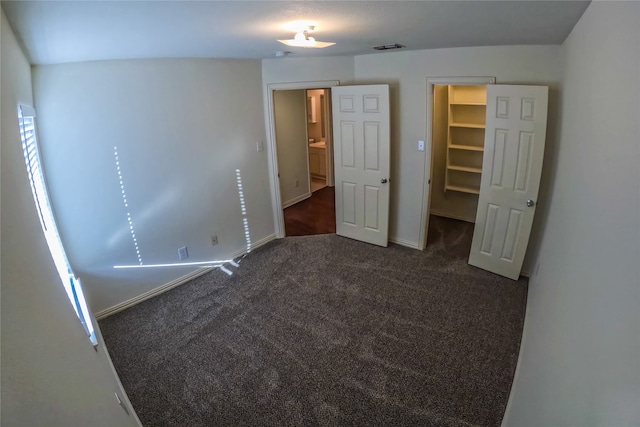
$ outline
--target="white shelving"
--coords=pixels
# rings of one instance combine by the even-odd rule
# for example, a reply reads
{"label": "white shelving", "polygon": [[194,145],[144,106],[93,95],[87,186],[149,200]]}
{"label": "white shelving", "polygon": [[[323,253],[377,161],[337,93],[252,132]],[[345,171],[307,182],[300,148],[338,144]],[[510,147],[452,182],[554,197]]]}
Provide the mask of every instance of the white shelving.
{"label": "white shelving", "polygon": [[448,90],[448,121],[445,184],[445,191],[454,191],[472,194],[479,194],[481,173],[482,173],[482,159],[484,148],[484,137],[486,106],[486,87],[481,85],[449,85]]}
{"label": "white shelving", "polygon": [[449,126],[452,127],[458,127],[471,128],[484,129],[486,125],[482,124],[472,123],[449,123]]}
{"label": "white shelving", "polygon": [[448,148],[454,150],[461,150],[474,151],[478,151],[483,152],[484,148],[482,147],[465,145],[451,144],[450,144]]}
{"label": "white shelving", "polygon": [[449,190],[473,194],[479,194],[479,188],[472,188],[468,186],[464,186],[448,185],[447,188]]}
{"label": "white shelving", "polygon": [[472,167],[452,165],[448,166],[448,170],[453,170],[466,172],[477,173],[482,173],[482,168]]}

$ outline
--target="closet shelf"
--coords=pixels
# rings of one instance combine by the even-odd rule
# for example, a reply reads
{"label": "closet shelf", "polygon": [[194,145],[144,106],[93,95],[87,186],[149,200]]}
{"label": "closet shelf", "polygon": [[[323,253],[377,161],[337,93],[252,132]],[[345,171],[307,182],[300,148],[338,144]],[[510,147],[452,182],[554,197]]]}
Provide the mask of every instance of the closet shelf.
{"label": "closet shelf", "polygon": [[467,145],[452,144],[448,146],[451,149],[463,150],[472,151],[477,151],[481,152],[485,150],[484,149],[483,147]]}
{"label": "closet shelf", "polygon": [[477,102],[459,101],[453,101],[448,104],[453,105],[459,105],[478,106],[486,106],[486,103],[484,102]]}
{"label": "closet shelf", "polygon": [[458,127],[471,128],[484,129],[485,125],[484,124],[470,123],[455,123],[453,122],[448,125],[451,127]]}
{"label": "closet shelf", "polygon": [[454,185],[446,185],[444,190],[449,190],[467,193],[474,194],[479,194],[479,189],[471,187],[458,186]]}
{"label": "closet shelf", "polygon": [[482,169],[481,168],[473,167],[451,165],[447,166],[447,169],[451,170],[467,172],[474,173],[482,173]]}

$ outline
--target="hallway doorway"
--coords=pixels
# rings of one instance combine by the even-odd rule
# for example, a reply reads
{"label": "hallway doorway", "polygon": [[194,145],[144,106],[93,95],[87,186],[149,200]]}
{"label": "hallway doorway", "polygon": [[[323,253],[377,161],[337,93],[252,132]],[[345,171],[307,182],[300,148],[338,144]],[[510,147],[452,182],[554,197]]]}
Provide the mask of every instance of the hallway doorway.
{"label": "hallway doorway", "polygon": [[[277,238],[293,235],[335,233],[335,192],[333,186],[333,156],[330,103],[330,89],[338,85],[338,81],[308,82],[270,84],[267,88],[267,103],[269,114],[270,127],[269,149],[272,154],[270,164],[272,171],[272,196]],[[301,94],[301,100],[296,102],[295,115],[290,108],[290,113],[283,114],[277,99],[285,92]],[[291,122],[294,114],[297,118],[301,110],[304,116],[295,119],[295,126],[305,126],[289,143],[287,140]],[[308,226],[301,225],[303,212],[306,215]],[[318,215],[316,209],[324,211],[331,209],[329,214]],[[294,225],[285,227],[285,215],[291,218],[289,223]]]}

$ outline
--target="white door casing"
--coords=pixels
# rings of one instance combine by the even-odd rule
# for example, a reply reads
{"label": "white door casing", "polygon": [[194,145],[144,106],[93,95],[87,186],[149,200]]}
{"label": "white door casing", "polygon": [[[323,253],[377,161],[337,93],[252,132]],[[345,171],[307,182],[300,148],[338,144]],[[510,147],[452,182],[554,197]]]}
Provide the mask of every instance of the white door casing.
{"label": "white door casing", "polygon": [[334,149],[334,166],[336,205],[336,234],[385,247],[388,243],[389,190],[390,160],[390,126],[389,89],[388,85],[368,85],[364,86],[340,86],[332,89],[332,102]]}
{"label": "white door casing", "polygon": [[426,131],[426,147],[425,164],[423,182],[424,187],[420,231],[420,236],[418,244],[418,249],[423,250],[427,245],[429,225],[431,196],[433,172],[434,153],[433,128],[434,106],[434,91],[436,85],[486,85],[495,83],[495,77],[429,77],[427,80],[427,103],[426,107],[427,115],[426,120],[427,124]]}
{"label": "white door casing", "polygon": [[278,90],[314,89],[331,88],[339,85],[339,81],[331,80],[329,81],[297,82],[281,83],[274,83],[266,85],[264,95],[265,103],[267,134],[267,145],[272,206],[274,219],[275,237],[280,238],[285,237],[285,231],[284,218],[282,204],[282,197],[280,189],[280,183],[278,165],[278,153],[276,139],[275,122],[274,93]]}
{"label": "white door casing", "polygon": [[469,264],[515,280],[519,277],[526,250],[533,221],[541,174],[546,133],[548,98],[548,86],[487,85],[486,125],[482,173],[479,199]]}

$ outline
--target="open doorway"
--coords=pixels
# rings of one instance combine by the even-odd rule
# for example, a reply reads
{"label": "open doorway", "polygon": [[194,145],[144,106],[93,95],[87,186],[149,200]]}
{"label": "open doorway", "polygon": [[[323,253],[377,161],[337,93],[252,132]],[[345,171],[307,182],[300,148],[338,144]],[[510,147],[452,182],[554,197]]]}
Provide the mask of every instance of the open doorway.
{"label": "open doorway", "polygon": [[277,181],[280,198],[280,214],[282,219],[284,235],[289,236],[335,233],[335,193],[333,185],[333,163],[331,129],[330,89],[327,87],[294,89],[280,88],[271,91],[273,119],[272,126],[277,158]]}
{"label": "open doorway", "polygon": [[486,107],[486,85],[496,82],[494,78],[480,77],[476,78],[447,78],[427,79],[427,95],[427,136],[429,141],[431,168],[427,168],[430,175],[426,178],[430,184],[428,194],[425,198],[426,208],[423,213],[424,235],[420,246],[425,248],[435,237],[452,234],[445,232],[444,228],[455,228],[460,233],[453,233],[468,243],[469,251],[477,211],[483,162]]}

